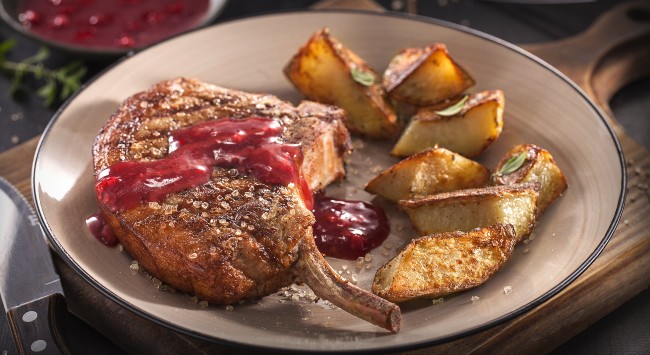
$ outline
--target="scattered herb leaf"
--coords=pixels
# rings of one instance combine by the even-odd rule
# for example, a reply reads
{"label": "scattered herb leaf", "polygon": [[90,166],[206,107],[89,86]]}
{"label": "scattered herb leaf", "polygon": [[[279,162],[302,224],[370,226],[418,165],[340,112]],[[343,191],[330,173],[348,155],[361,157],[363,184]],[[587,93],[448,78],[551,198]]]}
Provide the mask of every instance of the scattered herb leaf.
{"label": "scattered herb leaf", "polygon": [[351,71],[351,75],[353,79],[354,80],[358,83],[367,87],[371,86],[375,83],[376,79],[374,74],[370,72],[361,70],[357,68],[352,68]]}
{"label": "scattered herb leaf", "polygon": [[0,69],[13,77],[9,91],[13,95],[17,92],[22,85],[26,75],[31,74],[38,81],[43,82],[42,86],[36,91],[37,95],[43,99],[46,106],[51,107],[57,100],[64,100],[81,87],[82,80],[87,70],[81,61],[75,61],[58,69],[50,69],[45,66],[45,62],[49,57],[49,51],[44,47],[40,48],[36,54],[19,62],[10,61],[6,60],[6,54],[12,50],[16,43],[15,38],[0,42]]}
{"label": "scattered herb leaf", "polygon": [[524,151],[516,156],[514,156],[507,160],[497,174],[502,175],[507,175],[512,173],[516,171],[521,168],[526,159],[527,155],[527,151]]}
{"label": "scattered herb leaf", "polygon": [[449,106],[444,109],[439,111],[435,111],[435,113],[441,116],[452,116],[458,114],[461,110],[468,99],[470,97],[466,94],[463,98],[453,105]]}

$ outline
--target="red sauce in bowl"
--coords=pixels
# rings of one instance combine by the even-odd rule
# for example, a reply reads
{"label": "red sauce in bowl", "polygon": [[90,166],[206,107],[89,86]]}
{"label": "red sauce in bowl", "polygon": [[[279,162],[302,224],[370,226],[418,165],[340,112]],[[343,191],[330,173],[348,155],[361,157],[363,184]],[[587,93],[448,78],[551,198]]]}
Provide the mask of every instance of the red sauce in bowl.
{"label": "red sauce in bowl", "polygon": [[23,0],[19,6],[19,20],[25,28],[43,38],[72,45],[107,49],[120,48],[143,47],[195,27],[209,10],[210,0],[113,0],[109,1],[95,0]]}

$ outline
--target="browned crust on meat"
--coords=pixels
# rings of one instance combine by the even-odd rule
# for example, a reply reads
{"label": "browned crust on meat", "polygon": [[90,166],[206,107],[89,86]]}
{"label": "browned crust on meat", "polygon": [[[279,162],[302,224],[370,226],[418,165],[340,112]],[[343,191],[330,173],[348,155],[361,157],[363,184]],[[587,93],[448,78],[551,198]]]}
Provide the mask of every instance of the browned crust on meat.
{"label": "browned crust on meat", "polygon": [[[298,256],[298,244],[303,237],[312,237],[313,214],[306,208],[297,186],[270,185],[250,177],[237,175],[236,171],[216,167],[208,183],[190,189],[171,194],[161,203],[150,202],[130,210],[114,212],[100,203],[100,208],[126,251],[151,275],[176,289],[190,293],[216,304],[231,304],[241,300],[264,296],[292,283],[296,276],[291,268]],[[172,131],[201,122],[227,117],[238,118],[256,116],[273,118],[285,126],[284,141],[301,144],[307,162],[319,157],[319,134],[327,130],[334,141],[331,149],[340,157],[350,148],[349,136],[343,124],[344,114],[342,110],[318,104],[305,103],[297,108],[271,95],[253,94],[222,88],[193,79],[181,78],[160,83],[127,99],[99,132],[93,147],[94,175],[120,161],[163,159],[168,153],[168,138]],[[323,185],[343,176],[342,161],[339,168],[326,180],[313,183]]]}

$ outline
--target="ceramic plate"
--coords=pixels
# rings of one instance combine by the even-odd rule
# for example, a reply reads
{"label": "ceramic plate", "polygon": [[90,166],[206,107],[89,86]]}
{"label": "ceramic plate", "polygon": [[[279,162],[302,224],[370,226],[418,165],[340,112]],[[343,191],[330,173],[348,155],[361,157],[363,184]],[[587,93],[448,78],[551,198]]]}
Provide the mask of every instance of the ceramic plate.
{"label": "ceramic plate", "polygon": [[[199,30],[152,47],[122,61],[93,80],[58,112],[44,135],[37,152],[33,174],[33,187],[39,215],[53,245],[64,259],[93,286],[128,309],[168,327],[202,338],[259,348],[324,351],[389,350],[413,348],[471,334],[524,313],[563,289],[588,267],[606,245],[621,215],[625,181],[622,153],[615,136],[593,103],[562,74],[515,46],[477,32],[431,20],[381,14],[353,12],[297,12],[242,19]],[[505,92],[506,101],[504,134],[479,160],[492,169],[503,154],[515,144],[534,143],[550,151],[569,180],[568,191],[544,213],[534,231],[534,240],[517,247],[511,260],[496,275],[480,287],[445,299],[441,305],[425,300],[403,305],[402,331],[394,335],[321,302],[315,303],[301,293],[305,289],[291,290],[230,308],[211,306],[204,308],[185,295],[157,290],[141,271],[130,270],[131,258],[117,248],[103,247],[87,230],[83,219],[98,211],[93,190],[91,147],[97,131],[125,98],[160,81],[180,76],[195,77],[221,86],[256,92],[268,92],[295,103],[301,98],[281,73],[284,65],[313,32],[327,25],[332,34],[381,72],[400,48],[445,42],[452,56],[469,70],[478,83],[471,91],[500,88]],[[357,139],[347,181],[328,190],[331,195],[372,200],[361,188],[378,171],[396,161],[387,154],[390,143],[369,143]],[[396,253],[414,234],[397,209],[375,198],[393,218],[389,244],[374,250],[371,265],[357,270],[354,262],[330,259],[334,268],[350,279],[354,272],[359,286],[368,288],[375,270]]]}

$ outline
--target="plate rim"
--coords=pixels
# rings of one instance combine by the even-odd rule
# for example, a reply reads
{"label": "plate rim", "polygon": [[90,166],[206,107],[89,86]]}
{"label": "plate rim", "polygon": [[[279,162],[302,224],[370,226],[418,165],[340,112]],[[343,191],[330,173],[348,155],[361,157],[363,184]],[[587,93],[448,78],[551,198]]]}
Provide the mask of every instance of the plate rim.
{"label": "plate rim", "polygon": [[[51,245],[64,262],[95,289],[111,300],[139,316],[171,330],[213,343],[254,350],[271,351],[282,351],[292,353],[367,353],[379,351],[401,351],[418,349],[448,342],[476,334],[513,319],[535,308],[558,294],[586,271],[609,243],[621,219],[625,203],[627,182],[628,178],[625,163],[624,153],[617,135],[603,112],[585,92],[567,76],[539,57],[512,43],[482,31],[437,18],[388,11],[384,12],[377,12],[369,10],[347,9],[313,9],[309,10],[295,10],[273,11],[228,19],[209,26],[197,28],[187,32],[173,36],[168,39],[136,52],[130,52],[102,70],[85,82],[77,92],[66,100],[53,115],[39,139],[32,163],[31,174],[31,188],[37,216]],[[383,17],[392,17],[431,24],[452,29],[490,41],[527,58],[559,77],[562,81],[571,86],[594,111],[607,131],[617,153],[620,167],[621,183],[616,208],[605,234],[591,254],[572,272],[561,282],[527,304],[477,327],[443,338],[379,348],[357,349],[313,349],[303,350],[251,344],[209,336],[177,325],[169,321],[157,317],[123,299],[101,284],[85,271],[62,246],[50,228],[42,208],[35,177],[37,165],[41,151],[47,140],[52,128],[72,101],[96,81],[117,66],[130,59],[176,38],[204,30],[241,21],[249,21],[257,18],[278,16],[307,14],[332,13],[365,15]]]}

